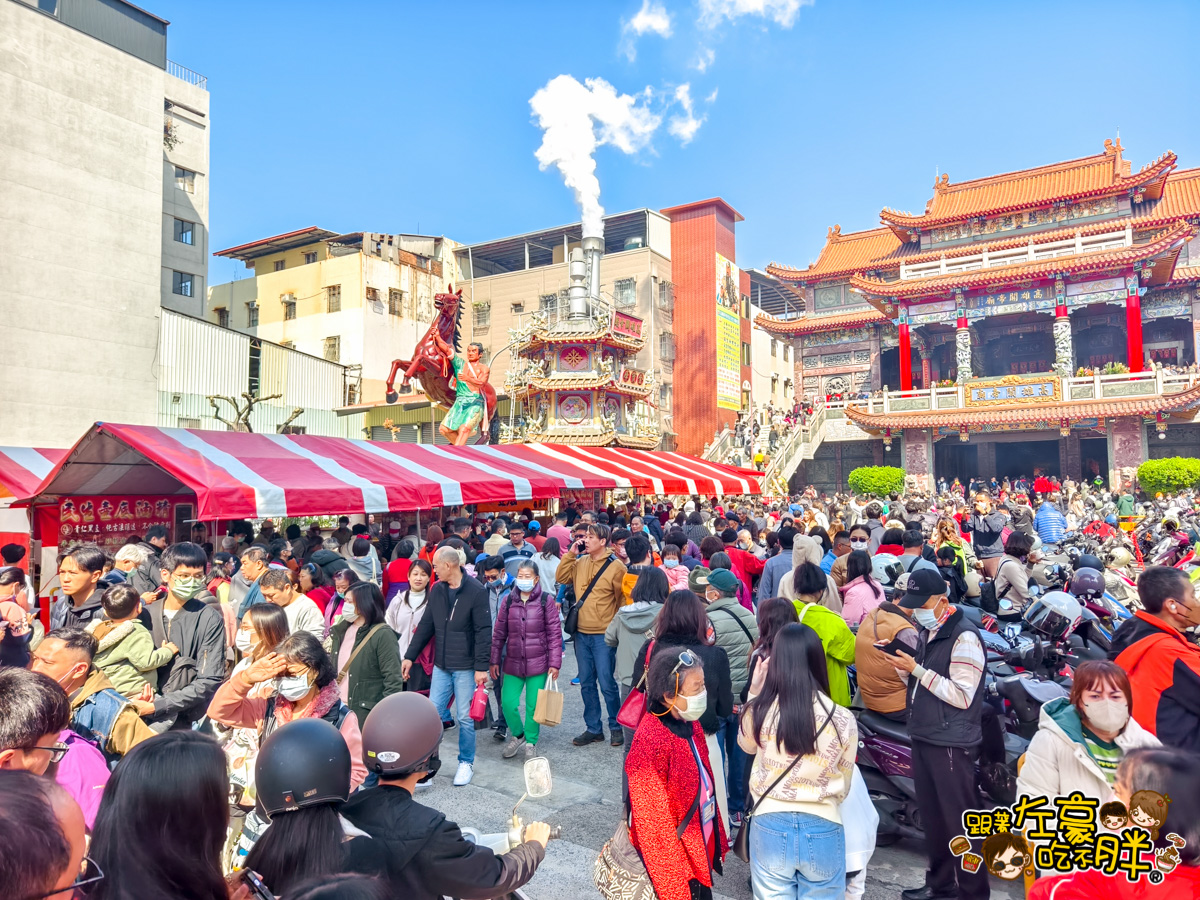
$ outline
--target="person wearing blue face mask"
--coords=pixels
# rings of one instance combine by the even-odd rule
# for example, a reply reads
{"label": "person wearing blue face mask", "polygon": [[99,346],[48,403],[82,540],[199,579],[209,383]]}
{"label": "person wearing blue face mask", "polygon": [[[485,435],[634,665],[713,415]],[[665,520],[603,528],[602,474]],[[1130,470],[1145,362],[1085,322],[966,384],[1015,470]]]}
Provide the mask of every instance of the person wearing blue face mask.
{"label": "person wearing blue face mask", "polygon": [[949,848],[950,839],[960,832],[963,810],[981,808],[975,780],[975,759],[982,741],[982,675],[986,659],[978,629],[948,600],[946,583],[938,572],[917,567],[909,576],[904,595],[895,602],[919,627],[920,634],[914,655],[899,650],[889,658],[902,678],[907,678],[908,729],[912,744],[913,775],[918,803],[926,834],[929,862],[925,886],[902,891],[903,900],[933,900],[957,897],[961,900],[983,900],[990,895],[986,872],[970,873],[960,870]]}

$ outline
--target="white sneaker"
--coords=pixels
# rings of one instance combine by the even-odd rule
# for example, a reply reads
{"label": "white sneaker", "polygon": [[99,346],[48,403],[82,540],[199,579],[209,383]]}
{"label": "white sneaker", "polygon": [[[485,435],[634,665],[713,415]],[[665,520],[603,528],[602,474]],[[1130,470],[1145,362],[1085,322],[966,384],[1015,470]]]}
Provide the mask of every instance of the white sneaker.
{"label": "white sneaker", "polygon": [[460,762],[453,780],[453,786],[464,786],[470,783],[473,777],[473,765],[465,762]]}

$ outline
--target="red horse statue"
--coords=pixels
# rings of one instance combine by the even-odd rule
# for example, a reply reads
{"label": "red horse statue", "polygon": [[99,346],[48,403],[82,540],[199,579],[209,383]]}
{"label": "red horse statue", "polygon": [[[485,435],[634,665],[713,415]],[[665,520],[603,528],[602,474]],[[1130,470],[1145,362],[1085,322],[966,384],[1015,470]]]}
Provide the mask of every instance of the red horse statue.
{"label": "red horse statue", "polygon": [[[493,431],[498,431],[495,415],[497,399],[494,388],[489,383],[490,369],[481,362],[482,344],[469,343],[466,359],[459,355],[462,308],[462,290],[454,291],[450,284],[448,293],[437,294],[434,299],[437,316],[417,345],[412,360],[394,360],[386,384],[387,403],[396,403],[400,393],[412,392],[411,380],[416,377],[427,397],[449,411],[439,430],[447,440],[456,445],[465,445],[478,427],[480,434],[479,443],[488,443]],[[395,388],[395,378],[400,370],[404,372],[399,393]]]}

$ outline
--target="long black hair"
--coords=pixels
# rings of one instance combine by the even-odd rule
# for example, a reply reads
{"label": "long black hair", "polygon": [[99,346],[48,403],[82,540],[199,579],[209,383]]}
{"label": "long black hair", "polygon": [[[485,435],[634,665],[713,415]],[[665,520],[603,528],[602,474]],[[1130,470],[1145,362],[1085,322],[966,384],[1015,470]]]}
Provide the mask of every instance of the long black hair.
{"label": "long black hair", "polygon": [[704,642],[707,630],[707,618],[703,602],[691,590],[679,589],[668,594],[654,624],[654,631],[656,638],[660,639],[669,635],[695,639]]}
{"label": "long black hair", "polygon": [[798,623],[798,614],[793,602],[781,597],[763,599],[759,606],[756,614],[759,636],[753,647],[764,655],[770,655],[774,639],[780,631],[788,625]]}
{"label": "long black hair", "polygon": [[847,557],[847,584],[857,578],[865,576],[867,584],[871,586],[875,597],[880,597],[881,589],[873,578],[873,567],[870,555],[865,550],[852,550]]}
{"label": "long black hair", "polygon": [[115,768],[105,788],[93,830],[90,855],[105,876],[89,893],[89,900],[160,900],[166,896],[183,900],[227,900],[228,894],[222,874],[221,853],[228,825],[228,779],[226,757],[220,746],[211,738],[191,731],[172,731],[149,739],[132,748]]}
{"label": "long black hair", "polygon": [[762,730],[769,711],[778,703],[778,719],[775,738],[776,746],[784,752],[794,755],[814,753],[817,724],[814,706],[815,691],[829,692],[828,676],[823,646],[817,633],[807,625],[798,623],[785,626],[775,638],[761,694],[751,700],[753,731],[757,743],[762,746]]}
{"label": "long black hair", "polygon": [[655,566],[643,570],[638,576],[631,593],[632,602],[646,602],[661,603],[665,602],[670,592],[670,585],[664,572]]}
{"label": "long black hair", "polygon": [[345,870],[345,836],[335,803],[324,803],[274,815],[268,828],[252,847],[243,866],[258,873],[272,892],[278,896],[308,879],[340,873]]}

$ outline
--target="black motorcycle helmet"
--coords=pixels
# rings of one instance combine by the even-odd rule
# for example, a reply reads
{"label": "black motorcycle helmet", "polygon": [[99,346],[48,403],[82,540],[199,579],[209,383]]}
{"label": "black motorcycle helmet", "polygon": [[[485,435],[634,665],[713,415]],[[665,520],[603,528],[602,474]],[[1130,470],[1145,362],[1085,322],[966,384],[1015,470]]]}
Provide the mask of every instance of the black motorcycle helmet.
{"label": "black motorcycle helmet", "polygon": [[1083,569],[1093,569],[1103,574],[1105,567],[1103,563],[1096,555],[1090,553],[1086,553],[1079,556],[1073,563],[1073,568],[1077,572]]}
{"label": "black motorcycle helmet", "polygon": [[337,801],[346,802],[350,792],[351,758],[349,749],[339,730],[324,720],[307,718],[296,720],[275,730],[261,746],[255,765],[255,786],[258,803],[269,817],[281,812]]}

